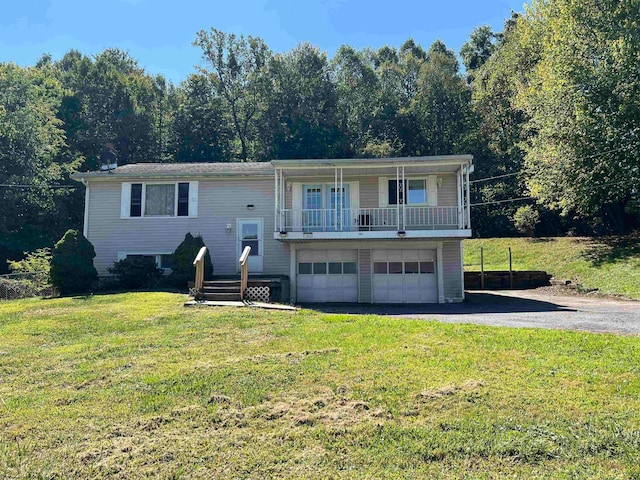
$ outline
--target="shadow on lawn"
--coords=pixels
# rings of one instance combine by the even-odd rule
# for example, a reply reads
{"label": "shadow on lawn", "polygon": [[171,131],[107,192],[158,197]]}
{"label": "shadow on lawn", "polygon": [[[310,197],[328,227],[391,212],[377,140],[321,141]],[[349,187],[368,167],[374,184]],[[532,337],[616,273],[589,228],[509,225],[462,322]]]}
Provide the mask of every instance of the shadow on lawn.
{"label": "shadow on lawn", "polygon": [[590,243],[585,250],[582,255],[586,259],[591,262],[593,266],[600,266],[607,263],[611,263],[634,256],[640,256],[640,232],[636,232],[625,236],[611,236],[598,238]]}
{"label": "shadow on lawn", "polygon": [[401,305],[379,304],[304,304],[303,307],[326,313],[366,314],[387,315],[427,314],[448,315],[469,315],[503,313],[548,312],[560,311],[575,312],[576,310],[548,302],[523,298],[512,297],[485,292],[465,292],[466,299],[464,303],[445,304],[411,304]]}

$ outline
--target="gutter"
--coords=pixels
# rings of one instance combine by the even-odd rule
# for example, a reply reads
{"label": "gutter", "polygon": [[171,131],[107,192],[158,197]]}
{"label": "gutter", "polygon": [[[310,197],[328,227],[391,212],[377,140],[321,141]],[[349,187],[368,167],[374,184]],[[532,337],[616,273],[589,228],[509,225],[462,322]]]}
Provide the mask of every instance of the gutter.
{"label": "gutter", "polygon": [[109,175],[96,172],[88,172],[80,174],[74,174],[70,176],[71,179],[83,182],[89,178],[94,180],[115,181],[131,178],[132,179],[190,179],[213,178],[257,178],[262,179],[267,178],[272,179],[274,170],[262,174],[250,173],[245,174],[229,172],[227,173],[113,173]]}
{"label": "gutter", "polygon": [[361,167],[374,166],[379,167],[424,164],[435,165],[448,165],[464,163],[472,164],[473,156],[468,154],[463,155],[446,155],[434,156],[412,157],[405,157],[358,159],[306,159],[284,160],[272,160],[271,163],[274,167],[280,168],[313,167],[320,168],[325,167]]}
{"label": "gutter", "polygon": [[85,187],[85,198],[84,213],[83,232],[83,236],[88,239],[88,233],[89,211],[89,182],[84,177],[80,177],[79,179]]}

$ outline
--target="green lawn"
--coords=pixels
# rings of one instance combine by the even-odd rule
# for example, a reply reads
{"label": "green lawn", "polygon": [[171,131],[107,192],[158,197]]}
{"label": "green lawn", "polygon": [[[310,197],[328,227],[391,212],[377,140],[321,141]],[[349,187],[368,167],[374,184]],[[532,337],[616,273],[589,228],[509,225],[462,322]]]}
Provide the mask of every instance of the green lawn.
{"label": "green lawn", "polygon": [[136,478],[149,475],[161,478],[555,478],[640,478],[640,342],[638,337],[526,329],[495,328],[368,316],[330,315],[312,311],[280,312],[245,309],[188,309],[181,306],[185,296],[165,293],[140,293],[48,300],[0,302],[0,478]]}
{"label": "green lawn", "polygon": [[465,271],[480,271],[480,247],[484,247],[485,270],[508,270],[509,266],[508,246],[512,247],[514,270],[544,270],[553,275],[562,279],[570,279],[581,284],[587,289],[596,289],[606,294],[621,295],[640,300],[640,234],[615,239],[565,238],[552,238],[538,239],[516,238],[474,239],[464,241],[464,257]]}

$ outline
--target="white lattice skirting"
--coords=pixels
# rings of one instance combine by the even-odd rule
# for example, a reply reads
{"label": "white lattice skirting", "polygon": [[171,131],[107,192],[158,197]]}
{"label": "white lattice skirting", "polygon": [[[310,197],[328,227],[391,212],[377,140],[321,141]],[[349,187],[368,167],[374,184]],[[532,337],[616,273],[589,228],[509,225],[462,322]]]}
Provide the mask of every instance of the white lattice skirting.
{"label": "white lattice skirting", "polygon": [[270,296],[270,288],[267,286],[251,286],[246,288],[245,297],[247,300],[259,302],[269,302]]}

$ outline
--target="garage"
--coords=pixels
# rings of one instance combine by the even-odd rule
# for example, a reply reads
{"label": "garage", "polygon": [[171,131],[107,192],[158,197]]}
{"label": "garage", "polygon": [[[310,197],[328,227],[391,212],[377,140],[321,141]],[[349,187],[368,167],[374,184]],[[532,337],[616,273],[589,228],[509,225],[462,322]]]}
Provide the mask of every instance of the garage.
{"label": "garage", "polygon": [[297,301],[304,303],[345,302],[357,302],[358,292],[357,257],[357,250],[298,250],[297,255]]}
{"label": "garage", "polygon": [[437,303],[438,299],[436,267],[436,250],[372,250],[373,274],[373,303]]}

